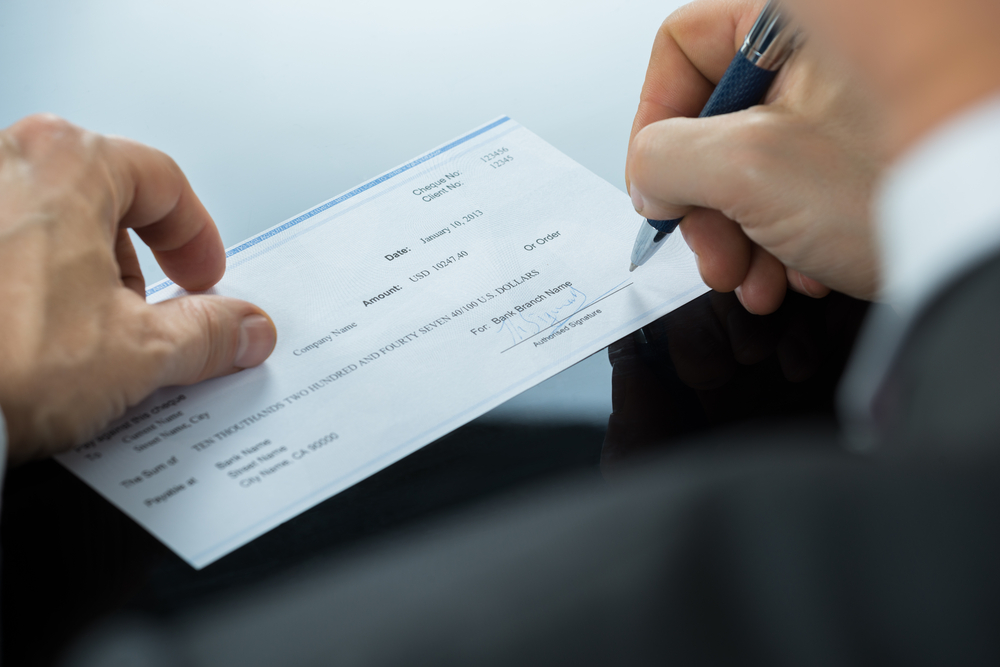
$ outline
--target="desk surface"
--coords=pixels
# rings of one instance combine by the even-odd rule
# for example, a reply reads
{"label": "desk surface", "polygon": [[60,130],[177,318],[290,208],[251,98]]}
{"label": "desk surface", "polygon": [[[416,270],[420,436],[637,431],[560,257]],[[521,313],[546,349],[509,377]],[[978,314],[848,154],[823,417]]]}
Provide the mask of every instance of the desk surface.
{"label": "desk surface", "polygon": [[[129,136],[167,151],[181,165],[231,245],[495,116],[508,114],[599,175],[622,188],[626,144],[653,38],[661,21],[680,2],[561,0],[513,0],[503,4],[449,0],[342,3],[296,0],[277,3],[174,0],[170,2],[7,0],[0,6],[0,126],[33,112],[50,111],[96,131]],[[195,572],[52,461],[21,467],[8,477],[2,506],[4,653],[34,654],[41,665],[66,640],[107,611],[124,608],[167,614],[411,524],[572,469],[596,475],[611,406],[611,366],[602,352],[199,572]],[[718,390],[681,396],[683,428],[654,436],[689,433],[714,420],[691,421],[699,409],[744,418],[763,414],[829,412],[833,387],[847,347],[836,348],[815,380],[787,387],[772,349],[752,369],[733,363],[726,332],[748,331],[746,322],[707,296],[686,310],[693,324],[699,356],[720,342],[730,383],[739,392],[763,378],[785,393],[754,390],[751,400],[732,401]],[[808,316],[780,315],[758,331],[765,346],[776,344],[783,329],[854,320],[817,314],[815,304],[803,303]],[[149,283],[163,276],[147,252],[141,258]],[[653,437],[634,424],[626,423],[617,435]],[[673,368],[665,361],[646,374],[662,378]],[[681,391],[675,379],[665,378],[667,392]]]}

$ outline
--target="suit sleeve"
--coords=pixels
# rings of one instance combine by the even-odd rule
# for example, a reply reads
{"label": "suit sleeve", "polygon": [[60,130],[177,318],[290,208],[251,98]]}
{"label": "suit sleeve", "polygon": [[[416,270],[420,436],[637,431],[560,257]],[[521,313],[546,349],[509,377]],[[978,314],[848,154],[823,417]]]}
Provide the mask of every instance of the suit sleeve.
{"label": "suit sleeve", "polygon": [[0,492],[2,490],[5,473],[7,449],[7,437],[6,426],[2,410],[0,410]]}

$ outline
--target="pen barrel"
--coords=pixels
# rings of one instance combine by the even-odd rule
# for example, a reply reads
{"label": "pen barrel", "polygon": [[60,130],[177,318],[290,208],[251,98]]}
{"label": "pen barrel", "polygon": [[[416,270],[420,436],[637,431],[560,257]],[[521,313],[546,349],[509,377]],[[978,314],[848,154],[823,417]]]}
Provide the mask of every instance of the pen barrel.
{"label": "pen barrel", "polygon": [[699,117],[707,117],[726,114],[746,109],[759,103],[762,99],[776,76],[777,72],[761,68],[751,63],[742,52],[738,52],[715,89]]}

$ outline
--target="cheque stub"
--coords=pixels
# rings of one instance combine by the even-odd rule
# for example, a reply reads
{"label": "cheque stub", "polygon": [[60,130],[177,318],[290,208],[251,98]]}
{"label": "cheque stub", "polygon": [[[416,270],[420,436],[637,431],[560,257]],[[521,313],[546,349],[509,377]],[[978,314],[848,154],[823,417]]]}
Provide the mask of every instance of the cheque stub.
{"label": "cheque stub", "polygon": [[[91,440],[58,457],[61,463],[199,569],[706,291],[693,257],[678,234],[641,270],[628,272],[630,251],[641,221],[626,195],[509,118],[501,117],[229,249],[227,274],[212,291],[254,302],[269,312],[278,329],[278,345],[263,366],[193,386],[161,389]],[[156,303],[185,293],[168,280],[149,287],[146,299]]]}

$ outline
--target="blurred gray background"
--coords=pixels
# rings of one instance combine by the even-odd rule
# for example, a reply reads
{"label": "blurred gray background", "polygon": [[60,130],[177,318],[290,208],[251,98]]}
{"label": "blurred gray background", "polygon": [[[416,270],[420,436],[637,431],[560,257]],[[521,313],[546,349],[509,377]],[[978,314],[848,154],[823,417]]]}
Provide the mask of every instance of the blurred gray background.
{"label": "blurred gray background", "polygon": [[[132,137],[169,153],[182,167],[218,225],[227,247],[499,115],[507,114],[622,190],[627,140],[656,29],[680,1],[511,0],[501,3],[449,0],[352,2],[221,0],[4,0],[0,7],[0,124],[5,127],[30,112],[52,112],[93,130]],[[601,352],[491,412],[487,420],[604,424],[610,411],[610,366]],[[163,276],[148,252],[139,252],[149,284]]]}

